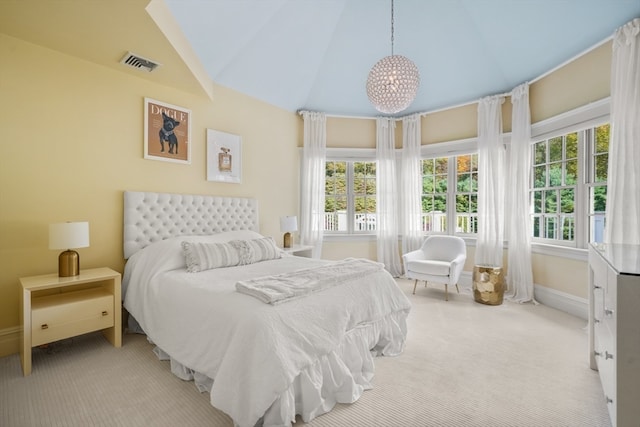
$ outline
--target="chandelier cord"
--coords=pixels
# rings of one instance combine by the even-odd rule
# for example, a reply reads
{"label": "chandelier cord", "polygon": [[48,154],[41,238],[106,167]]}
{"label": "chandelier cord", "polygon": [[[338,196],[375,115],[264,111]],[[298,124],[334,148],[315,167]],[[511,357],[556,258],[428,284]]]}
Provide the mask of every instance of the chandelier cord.
{"label": "chandelier cord", "polygon": [[391,0],[391,56],[395,55],[394,54],[394,0]]}

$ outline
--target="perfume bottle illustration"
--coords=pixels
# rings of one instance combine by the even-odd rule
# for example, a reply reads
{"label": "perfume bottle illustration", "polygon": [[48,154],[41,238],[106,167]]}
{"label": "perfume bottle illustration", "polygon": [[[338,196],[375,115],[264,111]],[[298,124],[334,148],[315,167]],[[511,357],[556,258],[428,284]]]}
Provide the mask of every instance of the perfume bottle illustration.
{"label": "perfume bottle illustration", "polygon": [[232,156],[230,153],[229,155],[230,149],[225,147],[220,147],[221,153],[218,154],[218,167],[220,172],[232,172]]}

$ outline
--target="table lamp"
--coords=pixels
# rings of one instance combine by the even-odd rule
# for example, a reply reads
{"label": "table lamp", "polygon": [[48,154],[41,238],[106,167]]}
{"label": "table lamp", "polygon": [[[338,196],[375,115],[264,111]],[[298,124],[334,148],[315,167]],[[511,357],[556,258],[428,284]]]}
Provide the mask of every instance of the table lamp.
{"label": "table lamp", "polygon": [[79,254],[71,249],[89,247],[89,222],[67,222],[62,223],[50,224],[49,229],[49,249],[67,249],[59,255],[59,277],[67,277],[76,276],[80,274],[79,258]]}
{"label": "table lamp", "polygon": [[280,227],[282,232],[285,232],[284,237],[283,248],[291,248],[293,244],[293,239],[291,233],[297,231],[297,216],[285,216],[280,218]]}

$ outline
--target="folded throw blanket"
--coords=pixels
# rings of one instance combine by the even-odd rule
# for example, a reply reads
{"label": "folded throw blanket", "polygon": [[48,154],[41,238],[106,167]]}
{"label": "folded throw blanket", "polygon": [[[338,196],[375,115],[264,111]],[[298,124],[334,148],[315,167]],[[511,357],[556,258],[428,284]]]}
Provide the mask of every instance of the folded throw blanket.
{"label": "folded throw blanket", "polygon": [[293,272],[261,277],[237,282],[235,286],[237,291],[254,297],[266,303],[277,304],[284,302],[343,283],[352,279],[383,270],[384,264],[364,259],[347,258],[347,259],[318,267],[299,270]]}

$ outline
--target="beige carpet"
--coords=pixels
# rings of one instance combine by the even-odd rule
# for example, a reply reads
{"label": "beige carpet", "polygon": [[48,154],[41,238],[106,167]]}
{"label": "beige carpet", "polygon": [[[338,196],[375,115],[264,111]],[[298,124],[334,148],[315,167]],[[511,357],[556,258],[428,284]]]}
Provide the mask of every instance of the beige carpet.
{"label": "beige carpet", "polygon": [[[315,426],[423,426],[606,427],[610,425],[597,373],[588,368],[586,322],[548,307],[507,303],[493,307],[476,304],[468,293],[452,294],[448,302],[443,301],[443,291],[436,285],[426,288],[419,286],[416,295],[411,295],[412,281],[397,280],[414,304],[409,320],[409,337],[404,355],[393,358],[377,358],[374,389],[367,391],[359,401],[350,405],[339,405],[332,411],[304,425]],[[198,393],[193,383],[182,381],[170,373],[168,362],[157,361],[143,335],[125,335],[122,349],[115,349],[98,333],[53,343],[46,349],[34,349],[32,376],[22,377],[18,355],[0,358],[0,425],[4,427],[70,426],[233,426],[231,419],[210,406],[208,393]]]}

